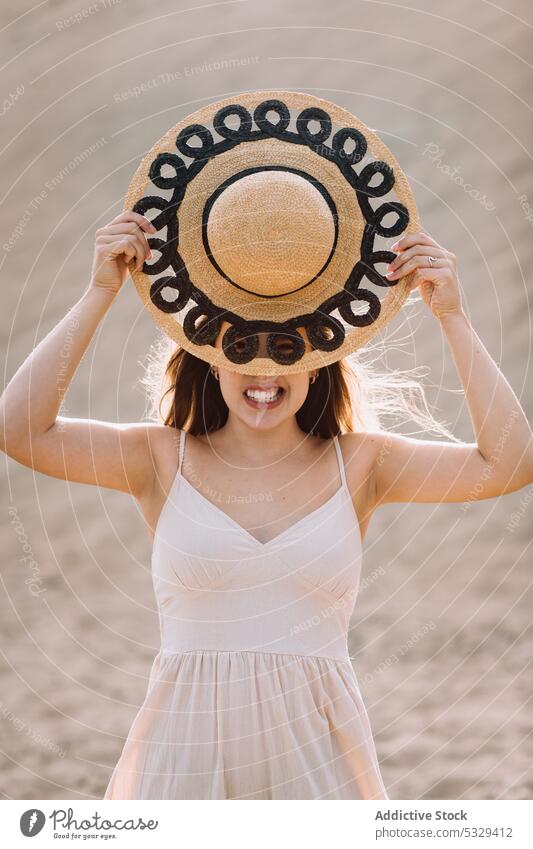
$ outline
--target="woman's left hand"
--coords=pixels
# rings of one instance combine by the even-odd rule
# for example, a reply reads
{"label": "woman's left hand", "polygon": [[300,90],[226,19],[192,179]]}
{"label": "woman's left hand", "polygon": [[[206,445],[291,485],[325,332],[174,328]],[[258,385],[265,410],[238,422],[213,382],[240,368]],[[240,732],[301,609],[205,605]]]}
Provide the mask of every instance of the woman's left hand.
{"label": "woman's left hand", "polygon": [[[462,314],[460,286],[456,268],[456,256],[436,243],[436,241],[424,232],[407,234],[391,246],[390,250],[399,254],[388,267],[388,272],[385,276],[389,280],[398,280],[411,272],[415,271],[409,290],[419,287],[422,299],[436,317],[440,320],[452,314]],[[427,257],[434,257],[437,261],[430,264]]]}

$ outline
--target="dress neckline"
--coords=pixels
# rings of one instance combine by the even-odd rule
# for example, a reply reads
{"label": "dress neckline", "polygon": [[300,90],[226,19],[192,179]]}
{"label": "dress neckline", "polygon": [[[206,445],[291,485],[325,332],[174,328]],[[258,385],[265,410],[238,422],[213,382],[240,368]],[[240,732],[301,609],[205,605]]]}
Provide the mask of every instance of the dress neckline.
{"label": "dress neckline", "polygon": [[361,545],[362,541],[359,521],[347,484],[343,458],[337,436],[332,437],[334,444],[338,462],[341,484],[337,490],[324,502],[316,508],[302,517],[272,538],[264,542],[258,539],[247,529],[210,499],[204,495],[185,478],[182,472],[182,464],[186,431],[180,430],[180,438],[178,468],[166,499],[161,510],[157,521],[153,539],[153,549],[155,545],[163,515],[169,506],[177,486],[184,482],[193,495],[197,496],[207,507],[212,509],[225,520],[235,529],[259,548],[264,550],[277,543],[288,534],[297,530],[305,523],[315,518],[322,511],[333,503],[340,495],[344,495],[351,508],[352,518]]}
{"label": "dress neckline", "polygon": [[[344,483],[324,502],[316,508],[299,519],[284,530],[277,534],[272,538],[264,542],[257,539],[253,534],[217,505],[212,500],[208,498],[195,487],[182,475],[179,475],[180,483],[184,482],[191,492],[200,498],[205,504],[223,517],[238,531],[244,535],[259,547],[266,548],[274,544],[287,534],[299,528],[303,523],[315,518],[318,513],[330,506],[332,502],[345,492]],[[357,527],[359,527],[357,520],[356,522]]]}

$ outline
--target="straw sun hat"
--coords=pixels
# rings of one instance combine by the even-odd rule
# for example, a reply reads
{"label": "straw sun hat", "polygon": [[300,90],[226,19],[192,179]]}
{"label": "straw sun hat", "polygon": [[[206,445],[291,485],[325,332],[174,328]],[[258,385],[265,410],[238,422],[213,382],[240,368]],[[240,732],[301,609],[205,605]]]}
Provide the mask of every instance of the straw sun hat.
{"label": "straw sun hat", "polygon": [[[351,113],[333,103],[308,94],[286,91],[258,91],[236,95],[203,107],[174,125],[144,156],[129,185],[124,206],[149,217],[159,232],[148,240],[154,257],[136,272],[134,259],[128,266],[141,299],[159,327],[179,345],[206,362],[249,375],[275,375],[312,370],[334,362],[367,343],[399,311],[406,298],[411,275],[389,282],[384,275],[395,254],[387,248],[402,234],[419,231],[420,224],[414,196],[397,160],[376,134]],[[260,333],[266,333],[267,356],[258,356]]]}

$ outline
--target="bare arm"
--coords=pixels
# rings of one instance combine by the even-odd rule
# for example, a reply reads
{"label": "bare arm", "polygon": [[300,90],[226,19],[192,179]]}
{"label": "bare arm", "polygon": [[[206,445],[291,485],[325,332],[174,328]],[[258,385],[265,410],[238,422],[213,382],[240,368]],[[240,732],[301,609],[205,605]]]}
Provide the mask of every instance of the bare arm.
{"label": "bare arm", "polygon": [[94,484],[140,495],[152,486],[154,477],[153,436],[160,426],[147,423],[123,424],[58,416],[63,398],[101,320],[112,304],[128,273],[127,260],[137,256],[137,265],[142,265],[149,250],[143,229],[150,231],[151,225],[145,217],[126,211],[105,227],[97,231],[95,255],[90,284],[81,297],[24,361],[10,381],[0,399],[1,425],[1,448],[12,458],[45,474],[73,481]]}
{"label": "bare arm", "polygon": [[[413,285],[421,285],[422,296],[440,322],[450,348],[465,393],[476,442],[462,444],[440,441],[419,440],[395,434],[372,434],[375,462],[373,476],[374,503],[418,501],[423,502],[455,502],[490,498],[522,488],[533,481],[533,434],[524,412],[513,390],[482,343],[462,308],[455,268],[455,257],[440,247],[425,233],[418,241],[415,234],[400,241],[403,251],[393,265],[402,269],[402,275],[419,266],[420,272]],[[427,268],[427,255],[439,258],[438,266]]]}

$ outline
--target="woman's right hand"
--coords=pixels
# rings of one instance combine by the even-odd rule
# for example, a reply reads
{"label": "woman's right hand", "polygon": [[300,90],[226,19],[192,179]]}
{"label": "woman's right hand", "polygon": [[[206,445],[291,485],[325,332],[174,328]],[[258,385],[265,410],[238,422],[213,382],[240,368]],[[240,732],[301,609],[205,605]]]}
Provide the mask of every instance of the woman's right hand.
{"label": "woman's right hand", "polygon": [[153,256],[144,232],[153,234],[157,231],[148,218],[130,210],[125,210],[105,226],[96,230],[95,249],[91,276],[90,287],[103,290],[116,295],[125,281],[129,271],[128,266],[129,261],[136,257],[135,269],[140,271],[146,259]]}

